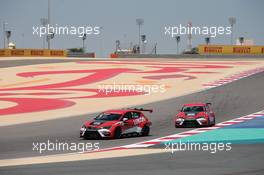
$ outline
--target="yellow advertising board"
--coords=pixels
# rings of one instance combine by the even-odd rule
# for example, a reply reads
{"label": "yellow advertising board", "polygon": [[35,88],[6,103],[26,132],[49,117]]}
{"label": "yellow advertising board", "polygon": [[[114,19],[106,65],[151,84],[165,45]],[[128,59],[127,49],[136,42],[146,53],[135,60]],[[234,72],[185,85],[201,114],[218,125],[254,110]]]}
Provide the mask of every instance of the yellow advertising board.
{"label": "yellow advertising board", "polygon": [[42,57],[40,56],[47,57],[65,57],[67,56],[67,52],[64,50],[57,50],[39,49],[0,49],[0,57],[18,57],[22,56],[31,57]]}
{"label": "yellow advertising board", "polygon": [[216,54],[221,55],[227,54],[232,55],[259,55],[264,54],[264,46],[246,46],[228,45],[199,45],[199,54],[203,55],[207,54],[218,55]]}

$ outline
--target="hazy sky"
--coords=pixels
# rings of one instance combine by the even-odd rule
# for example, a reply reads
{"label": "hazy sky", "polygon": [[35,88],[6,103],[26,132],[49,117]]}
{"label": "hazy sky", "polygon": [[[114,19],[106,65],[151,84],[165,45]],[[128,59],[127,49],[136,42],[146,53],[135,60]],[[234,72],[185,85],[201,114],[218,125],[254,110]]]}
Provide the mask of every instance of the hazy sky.
{"label": "hazy sky", "polygon": [[[228,19],[231,15],[237,18],[237,22],[234,29],[234,37],[243,36],[247,38],[254,39],[255,44],[260,45],[264,45],[264,0],[157,0],[70,0],[51,0],[51,24],[57,24],[63,26],[103,26],[100,36],[88,36],[86,42],[86,47],[88,51],[94,51],[99,56],[108,56],[115,48],[115,42],[118,38],[124,46],[130,42],[137,43],[138,39],[138,29],[135,22],[136,18],[143,18],[145,22],[142,28],[142,33],[147,35],[148,45],[152,45],[157,42],[158,53],[176,53],[176,43],[174,39],[164,35],[164,26],[184,24],[191,20],[194,26],[228,26]],[[47,17],[48,0],[0,0],[0,23],[1,21],[0,47],[3,47],[3,20],[8,23],[7,28],[12,31],[11,41],[15,42],[18,48],[42,48],[42,38],[32,34],[32,27],[40,25],[40,18]],[[76,36],[68,36],[55,36],[51,43],[52,48],[63,48],[82,47],[82,40]],[[212,43],[225,44],[229,44],[230,40],[229,36],[223,36],[212,39]],[[194,46],[200,43],[204,43],[204,36],[193,36],[193,44]],[[180,44],[180,50],[186,48],[186,38],[182,36]]]}

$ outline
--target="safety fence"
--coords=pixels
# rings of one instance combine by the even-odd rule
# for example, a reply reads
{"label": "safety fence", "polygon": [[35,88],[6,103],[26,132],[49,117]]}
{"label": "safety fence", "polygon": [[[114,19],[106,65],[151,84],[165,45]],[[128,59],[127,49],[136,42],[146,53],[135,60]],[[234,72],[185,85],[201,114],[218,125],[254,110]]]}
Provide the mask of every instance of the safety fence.
{"label": "safety fence", "polygon": [[39,49],[0,49],[0,57],[34,57],[66,57],[67,55],[67,51],[63,50],[57,50]]}
{"label": "safety fence", "polygon": [[242,46],[234,45],[199,45],[199,54],[204,55],[208,54],[208,55],[212,54],[213,55],[264,55],[264,46],[248,46],[240,45]]}

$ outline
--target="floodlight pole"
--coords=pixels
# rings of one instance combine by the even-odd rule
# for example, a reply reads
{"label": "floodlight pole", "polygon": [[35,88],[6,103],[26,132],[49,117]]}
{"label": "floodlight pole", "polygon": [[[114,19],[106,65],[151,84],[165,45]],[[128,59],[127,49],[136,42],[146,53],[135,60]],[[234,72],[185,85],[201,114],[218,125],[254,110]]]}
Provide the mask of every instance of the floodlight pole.
{"label": "floodlight pole", "polygon": [[144,21],[142,18],[138,18],[137,20],[136,18],[136,22],[139,28],[138,31],[139,32],[138,35],[139,38],[138,45],[140,49],[141,41],[141,26],[143,25]]}
{"label": "floodlight pole", "polygon": [[86,33],[85,32],[82,38],[82,42],[83,46],[82,45],[83,53],[85,53],[85,41],[87,37]]}
{"label": "floodlight pole", "polygon": [[7,46],[9,46],[9,43],[11,35],[11,31],[6,31],[7,42]]}
{"label": "floodlight pole", "polygon": [[5,50],[6,46],[6,39],[5,41],[6,35],[6,26],[8,23],[7,24],[4,20],[3,23],[3,47]]}
{"label": "floodlight pole", "polygon": [[[47,23],[48,23],[48,19],[46,18],[42,18],[41,17],[40,22],[43,27],[46,27]],[[43,49],[45,49],[45,35],[43,38]]]}
{"label": "floodlight pole", "polygon": [[231,35],[230,42],[232,46],[233,44],[233,29],[234,25],[236,22],[236,18],[232,17],[229,18],[229,23],[231,27]]}
{"label": "floodlight pole", "polygon": [[[49,30],[50,22],[50,0],[48,0],[48,28]],[[48,35],[47,39],[48,43],[48,49],[50,49],[50,38],[51,40],[50,36],[50,32],[48,29]]]}
{"label": "floodlight pole", "polygon": [[139,41],[138,44],[140,48],[141,40],[141,30],[140,29],[141,25],[140,24],[138,25],[139,29],[138,31],[139,33],[138,37],[139,35]]}
{"label": "floodlight pole", "polygon": [[205,40],[206,45],[208,45],[210,42],[210,37],[206,37]]}
{"label": "floodlight pole", "polygon": [[180,36],[176,36],[175,39],[176,39],[177,49],[177,54],[179,54],[179,48]]}

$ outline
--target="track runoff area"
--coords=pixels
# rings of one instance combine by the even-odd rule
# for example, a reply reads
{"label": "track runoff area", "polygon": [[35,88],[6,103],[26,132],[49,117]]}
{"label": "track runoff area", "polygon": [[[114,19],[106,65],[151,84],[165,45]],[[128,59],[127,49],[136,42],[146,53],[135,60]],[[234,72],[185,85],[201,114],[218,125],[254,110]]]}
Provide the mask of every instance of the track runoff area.
{"label": "track runoff area", "polygon": [[[80,60],[68,62],[46,63],[44,61],[16,67],[2,66],[1,73],[7,76],[1,78],[0,100],[1,106],[0,111],[1,155],[0,166],[3,173],[20,165],[30,166],[30,171],[34,171],[35,165],[44,164],[54,168],[61,162],[78,162],[82,165],[83,160],[95,161],[99,159],[106,162],[110,158],[116,161],[122,157],[131,157],[130,161],[137,156],[143,157],[149,155],[160,155],[155,153],[162,153],[166,155],[175,157],[180,156],[185,152],[188,160],[198,152],[206,152],[216,157],[224,152],[234,153],[237,145],[251,144],[256,145],[262,144],[264,139],[263,134],[264,119],[263,94],[261,89],[264,89],[263,81],[264,61],[260,60],[185,60],[161,60],[116,60],[112,61],[102,60]],[[146,137],[132,137],[115,140],[83,140],[78,138],[78,131],[83,122],[94,117],[94,114],[109,109],[117,109],[134,106],[154,109],[153,114],[146,114],[153,124],[150,136]],[[183,103],[194,103],[196,102],[211,102],[216,113],[217,124],[213,127],[203,128],[174,128],[172,120]],[[40,153],[32,148],[32,143],[39,142],[47,142],[47,139],[55,143],[60,141],[69,142],[98,144],[98,148],[82,151],[59,152],[55,151]],[[139,86],[144,91],[127,91],[123,89],[124,85]],[[245,150],[251,150],[249,145]],[[163,162],[167,159],[163,157]]]}

